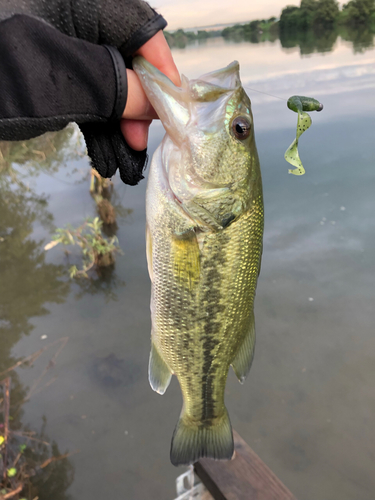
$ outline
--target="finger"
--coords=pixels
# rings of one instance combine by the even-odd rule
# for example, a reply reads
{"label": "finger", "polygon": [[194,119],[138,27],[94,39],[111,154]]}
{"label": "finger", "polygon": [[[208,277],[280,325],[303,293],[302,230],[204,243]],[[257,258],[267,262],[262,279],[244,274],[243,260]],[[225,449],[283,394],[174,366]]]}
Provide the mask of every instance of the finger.
{"label": "finger", "polygon": [[162,31],[160,31],[155,35],[136,52],[136,55],[140,55],[171,79],[174,84],[178,86],[182,85],[179,73],[173,59],[172,54]]}
{"label": "finger", "polygon": [[136,74],[133,70],[127,70],[128,90],[128,97],[123,115],[123,118],[128,119],[147,120],[151,120],[158,117],[146,96]]}
{"label": "finger", "polygon": [[142,151],[147,147],[148,133],[149,127],[152,120],[127,120],[122,119],[120,123],[121,130],[128,145],[133,149],[137,151]]}

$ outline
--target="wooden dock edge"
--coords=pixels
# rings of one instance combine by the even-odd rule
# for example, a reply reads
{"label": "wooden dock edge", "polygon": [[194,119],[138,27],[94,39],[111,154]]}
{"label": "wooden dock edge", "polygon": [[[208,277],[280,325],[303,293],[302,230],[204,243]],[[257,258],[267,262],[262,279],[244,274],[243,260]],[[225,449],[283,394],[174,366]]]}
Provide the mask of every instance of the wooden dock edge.
{"label": "wooden dock edge", "polygon": [[194,464],[194,470],[202,482],[215,500],[298,500],[257,455],[243,439],[234,430],[235,457],[230,461],[217,461],[209,459],[202,459]]}

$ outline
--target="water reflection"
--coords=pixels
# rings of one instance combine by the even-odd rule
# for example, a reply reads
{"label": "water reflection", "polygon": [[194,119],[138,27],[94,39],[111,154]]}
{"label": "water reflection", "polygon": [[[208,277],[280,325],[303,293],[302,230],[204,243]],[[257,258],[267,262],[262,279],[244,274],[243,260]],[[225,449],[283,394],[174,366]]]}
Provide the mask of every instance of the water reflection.
{"label": "water reflection", "polygon": [[29,321],[33,317],[48,314],[45,303],[63,303],[69,292],[69,285],[63,278],[64,266],[46,263],[43,241],[37,241],[31,237],[33,232],[33,224],[37,221],[48,229],[52,228],[53,216],[48,210],[48,202],[46,196],[35,193],[30,186],[30,177],[36,176],[43,170],[50,172],[56,170],[64,157],[64,150],[72,135],[70,130],[66,130],[60,135],[49,134],[40,141],[35,139],[29,142],[15,143],[1,143],[0,184],[0,276],[0,333],[3,347],[0,356],[0,370],[5,368],[1,358],[7,358],[11,348],[20,338],[22,334],[29,334],[33,327]]}
{"label": "water reflection", "polygon": [[[27,491],[28,496],[28,500],[33,500],[37,497],[40,500],[71,500],[71,496],[67,491],[74,480],[74,468],[68,458],[60,458],[62,455],[58,447],[57,443],[53,441],[51,445],[51,449],[47,446],[39,443],[39,446],[35,446],[30,453],[30,458],[35,463],[36,473],[32,479]],[[37,464],[48,461],[51,457],[57,458],[51,462],[46,469],[39,470]],[[38,438],[44,441],[48,441],[48,436],[45,436],[43,429]]]}
{"label": "water reflection", "polygon": [[340,35],[343,39],[352,43],[354,53],[362,53],[368,49],[374,48],[374,32],[364,25],[361,29],[351,26],[346,26],[348,27],[340,29]]}
{"label": "water reflection", "polygon": [[[41,500],[68,500],[67,490],[74,480],[74,469],[68,458],[69,453],[62,454],[56,442],[51,441],[44,431],[48,421],[44,416],[41,430],[37,432],[22,424],[20,418],[22,414],[22,407],[27,389],[20,384],[15,372],[12,372],[12,386],[10,402],[10,413],[8,417],[10,421],[10,427],[7,432],[7,443],[1,447],[2,454],[0,458],[1,462],[0,467],[1,472],[14,468],[14,477],[6,479],[2,476],[1,489],[9,495],[5,498],[12,498],[16,500],[22,497],[31,500],[37,498]],[[0,397],[4,402],[4,393],[0,388]],[[5,418],[3,404],[1,416]],[[0,432],[4,435],[4,423]]]}
{"label": "water reflection", "polygon": [[[65,301],[70,289],[70,284],[66,279],[66,265],[47,263],[42,241],[37,241],[31,238],[36,222],[52,233],[54,229],[53,216],[48,209],[48,197],[38,193],[31,181],[42,174],[50,176],[66,165],[83,156],[82,142],[76,128],[72,125],[57,133],[49,133],[28,141],[0,143],[0,214],[0,271],[1,275],[0,288],[0,334],[16,343],[23,333],[28,334],[32,329],[29,319],[48,313],[44,303],[61,303]],[[103,221],[103,233],[108,236],[114,236],[118,229],[117,220],[122,221],[131,214],[132,210],[125,208],[110,181],[103,179],[96,173],[100,179],[91,191],[98,214]],[[86,293],[91,295],[102,293],[106,300],[116,300],[114,289],[125,284],[116,276],[114,264],[105,269],[98,269],[93,279],[77,280],[77,286],[81,289],[75,296],[79,299]],[[86,170],[76,182],[86,181],[87,177]],[[13,335],[6,334],[11,330]],[[73,174],[67,170],[67,175]]]}
{"label": "water reflection", "polygon": [[293,47],[299,47],[301,55],[307,55],[315,52],[322,53],[333,51],[339,37],[351,43],[353,48],[354,53],[361,53],[374,47],[374,33],[370,28],[365,26],[361,29],[348,26],[340,26],[339,28],[323,29],[282,32],[280,34],[280,42],[284,50]]}
{"label": "water reflection", "polygon": [[222,35],[226,40],[230,40],[236,43],[240,43],[241,41],[245,41],[256,44],[264,42],[269,42],[274,43],[279,37],[278,31],[277,24],[273,24],[272,28],[262,31],[259,25],[259,21],[255,21],[245,25],[236,25],[230,28],[224,29]]}
{"label": "water reflection", "polygon": [[121,387],[122,389],[134,385],[142,372],[141,367],[130,358],[124,359],[117,357],[115,353],[111,353],[106,357],[96,356],[92,364],[92,373],[94,381],[104,388],[106,390],[113,390]]}
{"label": "water reflection", "polygon": [[308,30],[302,31],[280,32],[280,42],[283,49],[286,49],[299,46],[301,55],[307,55],[315,52],[322,53],[332,51],[337,40],[338,32],[333,29],[322,29],[318,31]]}
{"label": "water reflection", "polygon": [[[279,39],[283,49],[289,49],[295,47],[299,47],[301,55],[308,55],[315,52],[322,53],[333,51],[339,37],[351,43],[353,48],[354,53],[363,52],[374,47],[375,27],[366,25],[360,27],[348,25],[331,25],[327,26],[321,25],[314,28],[279,30],[277,23],[274,23],[271,28],[263,31],[259,26],[259,21],[255,21],[245,25],[237,25],[223,30],[222,35],[227,42],[238,44],[242,42],[246,42],[252,44],[262,44],[267,42],[273,44]],[[221,32],[206,32],[211,35],[200,39],[189,39],[188,34],[180,30],[172,35],[167,35],[168,42],[172,48],[183,49],[193,45],[198,46],[203,43],[207,44],[210,39],[218,39]]]}
{"label": "water reflection", "polygon": [[45,210],[45,200],[32,196],[23,196],[18,192],[3,192],[0,201],[0,272],[1,276],[0,285],[0,334],[2,341],[2,347],[0,355],[0,370],[4,369],[2,362],[5,352],[9,353],[13,345],[20,339],[21,335],[30,333],[33,327],[30,322],[30,318],[47,314],[46,303],[63,303],[69,291],[69,284],[63,280],[64,266],[46,263],[43,242],[38,242],[29,238],[32,232],[32,225],[39,214],[39,220],[45,217],[49,220],[50,216]]}
{"label": "water reflection", "polygon": [[[0,378],[6,377],[0,382],[0,416],[1,420],[0,431],[2,438],[0,460],[1,493],[7,498],[13,498],[17,500],[22,497],[31,500],[37,498],[47,500],[53,498],[61,500],[69,500],[66,491],[72,483],[74,478],[74,468],[68,459],[69,453],[61,453],[56,442],[50,440],[45,431],[47,424],[47,418],[43,416],[41,429],[37,431],[21,421],[24,415],[24,406],[34,395],[47,387],[53,382],[53,378],[46,381],[46,376],[54,366],[58,356],[65,346],[68,340],[64,338],[43,348],[22,360],[6,359],[2,350],[1,355],[2,364],[8,364],[8,368],[0,373]],[[49,352],[51,357],[48,363],[35,378],[29,375],[29,381],[27,386],[20,381],[19,372],[21,367],[31,372],[33,364],[40,364],[40,358],[45,352]],[[51,355],[52,347],[57,348]],[[5,336],[0,336],[2,342]],[[11,476],[8,471],[13,471]]]}
{"label": "water reflection", "polygon": [[81,299],[85,295],[101,295],[107,304],[110,301],[117,301],[118,297],[116,291],[119,287],[125,286],[125,281],[120,279],[119,278],[115,270],[115,264],[111,264],[110,266],[103,267],[96,270],[95,278],[83,278],[75,281],[75,288],[79,288],[75,295],[75,299]]}
{"label": "water reflection", "polygon": [[[50,233],[54,230],[54,218],[49,209],[49,198],[37,191],[34,180],[41,176],[52,176],[69,163],[82,158],[82,146],[74,126],[70,126],[60,132],[47,134],[29,141],[0,143],[0,341],[0,380],[7,374],[11,377],[10,404],[10,430],[6,468],[16,458],[20,445],[27,443],[26,449],[17,463],[17,475],[4,485],[10,494],[18,484],[26,484],[25,489],[11,497],[44,500],[66,500],[71,497],[66,493],[74,478],[74,469],[68,458],[62,455],[56,442],[50,444],[45,432],[47,420],[44,416],[42,429],[37,432],[23,424],[24,405],[30,398],[30,388],[21,382],[20,372],[9,367],[17,366],[22,362],[13,353],[14,348],[23,336],[28,336],[35,327],[35,318],[50,314],[48,305],[65,303],[72,288],[72,282],[67,278],[66,265],[47,262],[43,239],[35,237],[34,233],[36,224]],[[102,295],[106,302],[116,299],[115,289],[125,284],[119,279],[113,265],[97,271],[95,279],[78,279],[72,290],[79,288],[75,295],[76,299],[80,299],[85,295]],[[121,220],[130,214],[131,210],[124,208],[113,188],[110,193],[103,193],[114,213]],[[114,220],[105,226],[107,234],[115,234],[119,226]],[[7,407],[3,404],[0,410],[4,424]],[[4,401],[4,394],[0,383],[0,401]]]}
{"label": "water reflection", "polygon": [[334,50],[338,37],[352,43],[354,53],[365,51],[374,47],[374,30],[368,26],[364,26],[360,28],[351,26],[344,26],[320,27],[315,29],[279,31],[275,29],[270,31],[250,30],[248,32],[244,31],[242,26],[233,27],[225,39],[237,43],[244,41],[254,44],[269,42],[273,43],[279,39],[283,49],[289,49],[295,47],[299,47],[301,55],[308,55],[315,52],[320,53],[330,52]]}

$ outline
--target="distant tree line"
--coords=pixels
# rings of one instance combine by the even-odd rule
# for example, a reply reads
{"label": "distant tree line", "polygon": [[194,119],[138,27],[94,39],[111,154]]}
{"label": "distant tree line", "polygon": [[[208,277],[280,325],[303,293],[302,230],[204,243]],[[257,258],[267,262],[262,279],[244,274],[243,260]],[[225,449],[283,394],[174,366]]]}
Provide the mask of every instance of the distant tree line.
{"label": "distant tree line", "polygon": [[188,31],[184,31],[183,29],[179,29],[173,32],[164,31],[164,34],[170,47],[177,48],[184,48],[186,45],[195,41],[203,42],[210,38],[222,36],[226,38],[233,39],[238,41],[243,40],[249,41],[253,43],[270,39],[274,40],[278,38],[278,23],[276,17],[272,17],[268,19],[258,20],[243,24],[239,24],[220,30],[204,31],[206,30]]}
{"label": "distant tree line", "polygon": [[179,29],[172,33],[164,30],[164,34],[168,43],[170,47],[181,48],[185,48],[186,45],[196,40],[205,40],[209,38],[221,36],[221,30],[210,31],[200,30],[196,32],[192,31],[186,31]]}
{"label": "distant tree line", "polygon": [[255,43],[271,39],[271,41],[278,38],[278,24],[275,17],[272,17],[266,20],[255,20],[248,23],[239,25],[239,24],[226,28],[220,33],[224,38],[228,38],[236,40],[246,40]]}
{"label": "distant tree line", "polygon": [[[375,29],[375,0],[351,0],[340,9],[337,0],[301,0],[300,7],[289,5],[283,9],[279,21],[274,16],[268,19],[254,20],[248,23],[238,24],[219,30],[207,31],[203,30],[193,31],[185,31],[180,29],[172,33],[164,32],[170,47],[183,48],[188,44],[197,41],[202,44],[209,38],[221,36],[225,38],[236,42],[245,41],[256,43],[267,41],[273,42],[279,38],[283,47],[301,46],[301,52],[308,53],[315,50],[331,50],[338,34],[343,38],[352,41],[356,50],[362,47],[371,46]],[[315,40],[313,49],[312,40],[317,38],[314,34],[318,29],[321,39],[320,41]],[[315,46],[319,41],[319,47]]]}
{"label": "distant tree line", "polygon": [[375,0],[351,0],[343,6],[341,12],[337,0],[302,0],[299,7],[289,5],[283,9],[280,17],[279,26],[280,32],[288,32],[292,30],[302,30],[312,28],[329,27],[335,24],[370,25],[375,25]]}

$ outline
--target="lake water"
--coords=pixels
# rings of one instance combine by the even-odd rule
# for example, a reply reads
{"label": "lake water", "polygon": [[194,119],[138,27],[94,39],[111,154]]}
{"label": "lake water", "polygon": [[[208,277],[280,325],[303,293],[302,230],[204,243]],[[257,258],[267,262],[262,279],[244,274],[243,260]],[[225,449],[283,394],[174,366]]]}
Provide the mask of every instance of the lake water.
{"label": "lake water", "polygon": [[[233,427],[300,500],[374,500],[375,416],[375,142],[374,138],[375,88],[375,48],[354,52],[352,43],[337,39],[332,51],[301,56],[298,48],[283,49],[278,41],[255,44],[227,42],[218,38],[172,52],[180,71],[191,78],[239,60],[242,80],[253,103],[256,139],[262,167],[265,203],[264,253],[256,301],[257,347],[252,371],[243,387],[230,371],[226,391],[226,401]],[[150,329],[149,301],[150,287],[146,266],[144,237],[146,180],[136,187],[127,187],[114,178],[116,204],[123,207],[117,233],[124,255],[118,257],[114,269],[94,281],[72,282],[66,277],[66,257],[59,246],[45,254],[42,246],[51,239],[53,226],[80,225],[87,216],[96,216],[95,205],[89,193],[88,158],[79,154],[83,147],[75,131],[68,141],[71,150],[65,163],[59,157],[45,169],[14,165],[18,174],[2,178],[0,205],[0,371],[49,344],[70,337],[55,363],[14,417],[18,426],[26,426],[56,443],[60,453],[72,453],[40,490],[40,500],[144,499],[171,500],[175,497],[175,478],[185,470],[174,468],[169,461],[170,440],[181,409],[181,397],[176,379],[162,398],[150,389],[147,378]],[[283,154],[294,138],[297,115],[287,109],[285,101],[267,94],[287,99],[293,94],[312,96],[324,103],[323,113],[312,113],[313,125],[300,140],[300,155],[306,169],[305,177],[290,176]],[[13,395],[21,400],[34,385],[61,344],[50,346],[31,367],[21,367],[14,372]],[[149,153],[153,153],[164,133],[161,124],[154,123],[150,132]]]}

